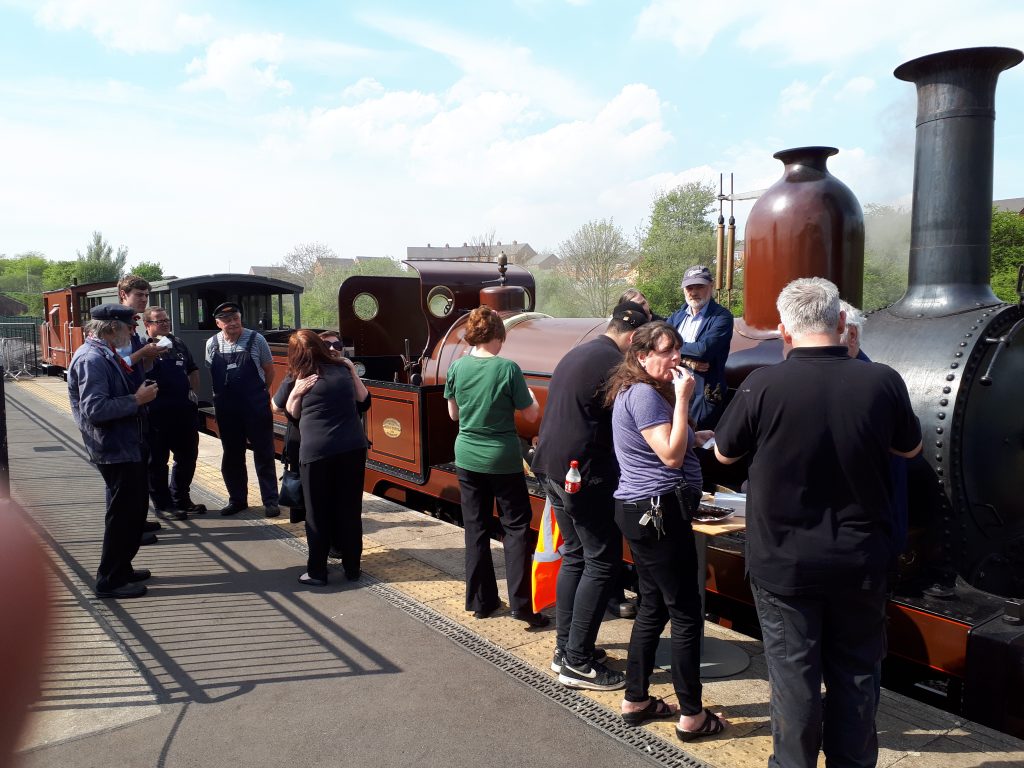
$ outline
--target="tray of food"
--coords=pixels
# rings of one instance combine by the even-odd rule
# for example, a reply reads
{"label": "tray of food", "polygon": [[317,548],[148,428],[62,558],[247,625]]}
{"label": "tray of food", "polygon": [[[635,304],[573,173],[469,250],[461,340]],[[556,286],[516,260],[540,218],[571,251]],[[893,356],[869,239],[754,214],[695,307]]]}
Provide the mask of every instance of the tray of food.
{"label": "tray of food", "polygon": [[732,518],[735,514],[735,508],[720,506],[702,501],[694,518],[694,522],[707,523],[721,522]]}

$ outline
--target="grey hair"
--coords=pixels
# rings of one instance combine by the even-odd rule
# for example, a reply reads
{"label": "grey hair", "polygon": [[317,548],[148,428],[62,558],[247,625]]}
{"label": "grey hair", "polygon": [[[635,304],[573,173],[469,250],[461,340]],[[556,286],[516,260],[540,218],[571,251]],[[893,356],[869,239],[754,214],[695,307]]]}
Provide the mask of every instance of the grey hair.
{"label": "grey hair", "polygon": [[107,320],[91,319],[84,325],[83,329],[86,336],[92,335],[101,338],[106,335],[114,335],[124,323],[115,319]]}
{"label": "grey hair", "polygon": [[835,332],[838,326],[840,311],[840,300],[838,288],[831,282],[823,278],[813,277],[794,280],[784,287],[776,301],[781,321],[789,334],[799,335]]}
{"label": "grey hair", "polygon": [[846,327],[840,338],[840,344],[849,345],[849,327],[855,327],[861,331],[866,321],[864,314],[858,309],[844,300],[840,301],[840,309],[846,313]]}
{"label": "grey hair", "polygon": [[167,310],[160,306],[156,305],[147,306],[143,313],[144,320],[151,320],[151,313],[156,312],[162,312],[167,313]]}

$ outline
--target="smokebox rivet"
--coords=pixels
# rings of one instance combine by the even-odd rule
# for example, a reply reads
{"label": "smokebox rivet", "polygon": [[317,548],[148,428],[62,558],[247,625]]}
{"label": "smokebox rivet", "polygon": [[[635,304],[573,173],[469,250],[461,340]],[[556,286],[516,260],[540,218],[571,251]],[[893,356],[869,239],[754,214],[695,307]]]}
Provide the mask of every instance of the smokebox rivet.
{"label": "smokebox rivet", "polygon": [[958,362],[952,362],[950,366],[951,369],[955,369],[958,368],[959,364]]}
{"label": "smokebox rivet", "polygon": [[946,416],[945,412],[937,412],[937,416],[940,420],[944,420]]}
{"label": "smokebox rivet", "polygon": [[953,381],[955,378],[954,374],[949,374],[946,376],[946,380],[949,381]]}
{"label": "smokebox rivet", "polygon": [[947,406],[948,404],[948,399],[944,398],[943,398],[939,401],[941,406]]}
{"label": "smokebox rivet", "polygon": [[942,440],[937,440],[935,443],[935,447],[939,448],[943,447],[944,443]]}
{"label": "smokebox rivet", "polygon": [[955,353],[955,357],[960,358],[963,356],[963,352],[958,351],[958,352]]}
{"label": "smokebox rivet", "polygon": [[951,388],[949,386],[945,386],[942,391],[943,391],[944,394],[948,394],[951,392]]}
{"label": "smokebox rivet", "polygon": [[944,433],[942,432],[944,431],[942,426],[938,426],[937,428],[936,426],[936,433],[940,434]]}

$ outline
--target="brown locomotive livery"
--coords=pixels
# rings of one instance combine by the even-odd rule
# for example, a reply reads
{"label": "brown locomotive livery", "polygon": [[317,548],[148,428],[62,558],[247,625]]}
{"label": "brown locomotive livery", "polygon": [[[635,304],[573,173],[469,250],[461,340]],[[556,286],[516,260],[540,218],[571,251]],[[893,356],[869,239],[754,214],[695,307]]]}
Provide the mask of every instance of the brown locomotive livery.
{"label": "brown locomotive livery", "polygon": [[[1006,48],[976,48],[929,55],[901,65],[894,75],[917,85],[918,107],[909,285],[900,302],[870,315],[866,348],[872,360],[889,365],[904,375],[925,436],[925,452],[909,468],[909,539],[889,607],[889,657],[902,672],[911,667],[943,681],[936,702],[1006,732],[1024,736],[1024,542],[1024,404],[1019,383],[1024,377],[1024,294],[1016,306],[999,302],[989,284],[989,227],[992,186],[995,85],[1000,72],[1021,62],[1023,54]],[[464,339],[466,316],[481,303],[498,310],[508,330],[502,354],[519,363],[543,410],[552,372],[566,351],[604,332],[607,318],[554,318],[536,312],[536,287],[529,271],[505,264],[409,260],[411,276],[351,277],[339,289],[339,325],[348,352],[374,398],[365,422],[369,441],[365,491],[434,513],[458,509],[459,487],[453,462],[457,426],[449,418],[443,392],[448,366],[469,349]],[[778,153],[786,172],[751,211],[745,234],[744,318],[737,318],[726,376],[733,391],[752,369],[783,359],[774,300],[780,288],[794,278],[818,275],[834,281],[850,304],[861,305],[863,270],[863,218],[855,196],[826,170],[829,147],[803,147]],[[753,616],[743,557],[743,533],[716,536],[709,547],[707,585],[714,611],[726,622]],[[539,425],[516,418],[526,464]],[[287,331],[268,335],[277,362],[283,364]],[[708,464],[705,480],[734,485],[738,479]],[[717,287],[732,283],[731,265],[719,263]],[[544,500],[533,485],[534,521],[538,523]],[[209,408],[206,428],[217,430]]]}

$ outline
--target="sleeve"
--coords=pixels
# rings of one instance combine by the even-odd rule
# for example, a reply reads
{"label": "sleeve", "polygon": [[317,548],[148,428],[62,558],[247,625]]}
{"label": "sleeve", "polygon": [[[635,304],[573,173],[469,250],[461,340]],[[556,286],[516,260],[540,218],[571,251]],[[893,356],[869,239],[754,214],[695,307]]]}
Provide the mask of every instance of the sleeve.
{"label": "sleeve", "polygon": [[217,336],[216,334],[207,341],[205,353],[205,362],[207,367],[212,367],[212,362]]}
{"label": "sleeve", "polygon": [[753,451],[756,447],[756,438],[751,411],[753,402],[750,388],[745,382],[737,391],[715,428],[715,443],[720,453],[727,458],[738,458]]}
{"label": "sleeve", "polygon": [[708,327],[698,340],[693,342],[684,342],[680,349],[681,356],[709,361],[715,359],[727,357],[733,333],[734,318],[726,311],[707,317]]}
{"label": "sleeve", "polygon": [[514,361],[509,361],[509,379],[510,391],[515,409],[522,410],[530,406],[533,401],[524,376],[519,366]]}
{"label": "sleeve", "polygon": [[638,431],[640,431],[672,421],[672,411],[670,406],[654,388],[645,384],[634,384],[627,392],[631,392],[624,404],[632,416]]}
{"label": "sleeve", "polygon": [[370,407],[372,398],[372,394],[368,392],[366,398],[361,402],[357,400],[356,405],[357,412],[361,414],[367,412]]}
{"label": "sleeve", "polygon": [[279,386],[273,398],[274,404],[279,408],[284,409],[294,384],[294,379],[290,376],[286,376]]}
{"label": "sleeve", "polygon": [[253,350],[258,360],[258,364],[262,367],[273,363],[273,356],[269,344],[263,335],[253,331],[257,335],[253,346]]}
{"label": "sleeve", "polygon": [[459,360],[456,360],[449,368],[447,373],[443,396],[446,400],[455,398],[455,391],[456,387],[455,383]]}
{"label": "sleeve", "polygon": [[906,385],[901,376],[894,370],[890,369],[890,383],[896,403],[891,448],[901,452],[908,452],[914,449],[922,441],[922,436],[919,419],[914,412]]}
{"label": "sleeve", "polygon": [[97,426],[135,415],[139,409],[134,395],[129,394],[120,396],[112,394],[110,380],[106,369],[107,365],[101,358],[82,359],[78,365],[78,377],[79,409],[82,417]]}

